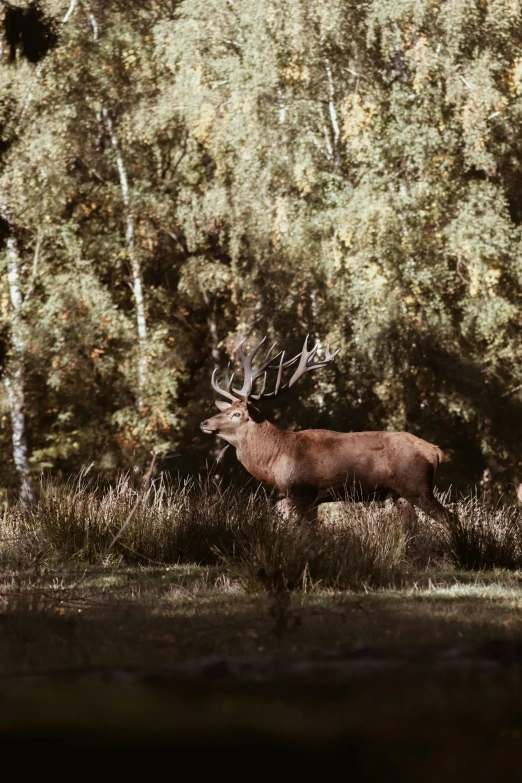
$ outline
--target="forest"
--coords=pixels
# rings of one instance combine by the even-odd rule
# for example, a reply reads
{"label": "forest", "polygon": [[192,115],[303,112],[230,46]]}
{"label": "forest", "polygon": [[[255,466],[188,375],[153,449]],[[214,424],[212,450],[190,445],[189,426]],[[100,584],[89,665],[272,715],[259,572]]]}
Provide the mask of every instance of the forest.
{"label": "forest", "polygon": [[[72,756],[98,775],[112,749],[118,768],[142,759],[149,775],[173,767],[214,775],[283,770],[320,779],[441,783],[520,778],[522,654],[522,0],[0,0],[0,746],[4,766],[43,764]],[[241,458],[263,484],[251,477],[222,438],[239,443],[240,427],[246,433]],[[266,361],[268,389],[286,393],[258,401]],[[215,396],[236,401],[215,420]],[[253,367],[247,355],[266,336]],[[350,434],[302,433],[318,427]],[[263,350],[277,341],[271,360]]]}
{"label": "forest", "polygon": [[[406,430],[437,444],[446,452],[440,483],[465,488],[481,482],[508,494],[522,481],[522,448],[518,424],[522,410],[522,246],[520,192],[522,181],[522,6],[519,0],[317,0],[148,0],[136,4],[121,0],[4,1],[0,10],[0,294],[1,321],[0,450],[2,490],[31,497],[41,472],[69,475],[86,466],[110,478],[122,470],[148,465],[152,451],[169,474],[201,474],[215,461],[220,446],[199,433],[199,423],[213,409],[212,369],[226,367],[242,338],[250,345],[264,335],[290,351],[299,350],[305,335],[341,350],[333,366],[305,381],[270,410],[271,419],[285,428],[323,427],[345,431],[372,429]],[[236,460],[226,453],[222,472],[237,472]]]}

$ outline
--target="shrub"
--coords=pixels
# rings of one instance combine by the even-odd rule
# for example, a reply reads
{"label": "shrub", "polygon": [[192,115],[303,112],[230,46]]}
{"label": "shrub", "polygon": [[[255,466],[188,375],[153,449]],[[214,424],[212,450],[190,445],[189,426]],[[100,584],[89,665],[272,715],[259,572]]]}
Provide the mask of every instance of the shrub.
{"label": "shrub", "polygon": [[336,513],[328,515],[325,523],[307,524],[279,519],[276,515],[259,516],[253,524],[236,532],[233,553],[220,552],[221,558],[232,576],[239,579],[247,588],[259,588],[260,582],[270,589],[297,588],[306,589],[311,586],[358,587],[364,584],[378,586],[393,583],[405,561],[407,536],[396,514],[391,514],[373,504],[368,505],[346,503],[339,504]]}
{"label": "shrub", "polygon": [[522,515],[517,507],[501,506],[492,507],[482,499],[473,496],[459,502],[458,509],[451,522],[449,532],[449,546],[451,557],[457,566],[474,570],[498,567],[503,568],[514,569],[522,566]]}

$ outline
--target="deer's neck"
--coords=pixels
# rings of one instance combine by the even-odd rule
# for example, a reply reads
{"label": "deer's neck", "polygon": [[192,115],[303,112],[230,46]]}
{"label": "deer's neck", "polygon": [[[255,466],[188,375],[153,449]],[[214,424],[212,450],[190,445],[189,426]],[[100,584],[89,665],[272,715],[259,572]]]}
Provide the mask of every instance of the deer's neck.
{"label": "deer's neck", "polygon": [[275,483],[274,466],[278,456],[284,448],[288,433],[267,421],[259,423],[250,420],[245,428],[243,436],[236,446],[237,457],[247,470],[258,480],[271,484]]}

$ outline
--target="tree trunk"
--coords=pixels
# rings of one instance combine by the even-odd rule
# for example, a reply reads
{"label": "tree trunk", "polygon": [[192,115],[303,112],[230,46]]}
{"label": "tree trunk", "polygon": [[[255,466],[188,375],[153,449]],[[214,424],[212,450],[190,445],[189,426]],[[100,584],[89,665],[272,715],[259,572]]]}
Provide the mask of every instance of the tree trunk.
{"label": "tree trunk", "polygon": [[118,138],[114,128],[112,119],[106,107],[102,107],[102,113],[107,130],[109,134],[116,158],[123,201],[125,210],[126,228],[126,244],[131,267],[136,310],[136,315],[139,345],[139,364],[138,368],[139,388],[139,395],[138,404],[141,408],[143,401],[143,394],[146,387],[147,371],[146,359],[147,349],[147,333],[146,316],[141,269],[140,263],[135,250],[134,237],[134,219],[131,207],[127,173],[124,163]]}
{"label": "tree trunk", "polygon": [[32,502],[34,498],[33,484],[30,467],[25,414],[24,371],[24,344],[21,319],[22,297],[20,281],[20,256],[8,208],[4,205],[0,205],[0,214],[9,226],[9,236],[7,242],[8,280],[11,305],[10,318],[11,349],[12,355],[4,368],[3,379],[8,398],[12,427],[13,456],[20,483],[20,499],[25,504]]}

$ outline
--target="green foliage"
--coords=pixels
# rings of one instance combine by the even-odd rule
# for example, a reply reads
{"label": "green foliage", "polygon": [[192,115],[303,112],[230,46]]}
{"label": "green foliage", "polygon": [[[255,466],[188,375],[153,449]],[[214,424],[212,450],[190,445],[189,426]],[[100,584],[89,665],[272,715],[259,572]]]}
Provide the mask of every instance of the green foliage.
{"label": "green foliage", "polygon": [[[79,3],[65,23],[63,2],[46,0],[38,6],[56,34],[40,62],[29,62],[21,50],[0,60],[0,191],[12,214],[23,263],[27,416],[35,472],[45,467],[73,470],[91,461],[104,472],[148,460],[151,448],[169,455],[171,470],[198,471],[209,457],[209,444],[199,442],[196,427],[207,411],[212,363],[231,356],[240,336],[256,338],[267,331],[291,349],[309,332],[343,347],[336,369],[282,403],[276,415],[288,426],[317,424],[338,429],[405,428],[439,444],[449,454],[448,481],[473,482],[487,466],[499,485],[520,479],[522,454],[516,426],[522,407],[520,190],[522,147],[517,129],[522,117],[522,9],[510,0],[444,0],[436,6],[426,0],[310,3],[303,1],[189,0],[173,5],[152,0],[136,5],[120,1]],[[134,226],[134,252],[143,277],[148,335],[146,348],[139,343],[119,165],[102,115],[109,108],[127,173]],[[10,321],[6,272],[0,282],[2,319]],[[8,436],[0,440],[5,465],[12,466]],[[2,484],[13,484],[12,467],[6,467]]]}

